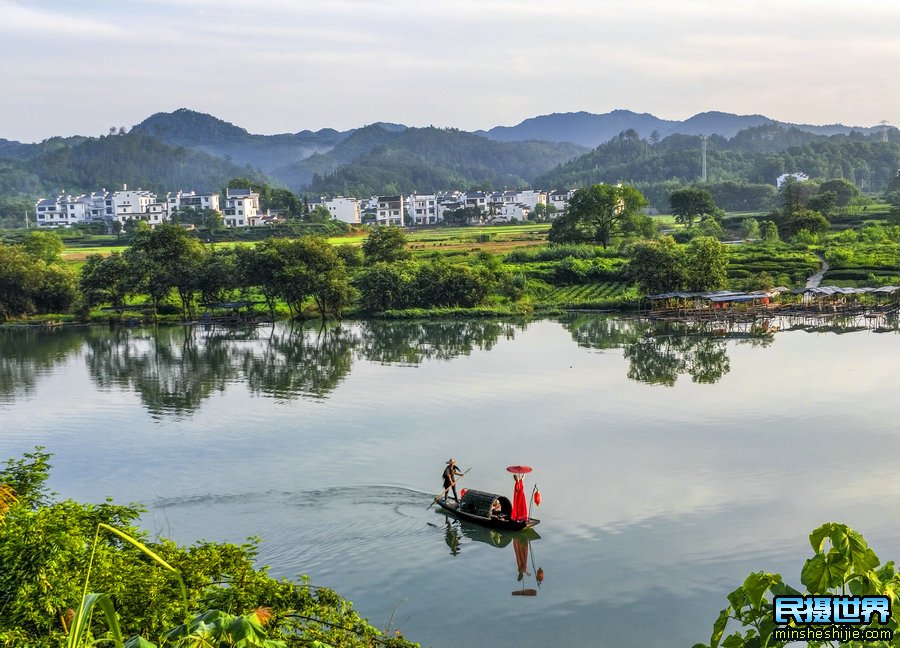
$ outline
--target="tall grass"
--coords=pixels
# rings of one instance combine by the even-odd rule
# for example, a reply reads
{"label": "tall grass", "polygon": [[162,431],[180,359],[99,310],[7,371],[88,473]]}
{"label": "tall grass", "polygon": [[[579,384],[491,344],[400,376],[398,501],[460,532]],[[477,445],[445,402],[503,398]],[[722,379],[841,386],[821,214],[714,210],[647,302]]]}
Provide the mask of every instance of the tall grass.
{"label": "tall grass", "polygon": [[91,572],[101,530],[108,532],[135,547],[158,564],[175,575],[179,583],[185,610],[185,628],[190,618],[186,586],[179,572],[162,558],[139,541],[120,530],[100,522],[97,527],[84,585],[82,599],[75,613],[68,635],[67,648],[77,648],[81,646],[86,632],[90,625],[95,608],[100,607],[111,633],[113,643],[116,648],[124,648],[124,643],[118,621],[118,617],[109,595],[104,593],[88,593]]}

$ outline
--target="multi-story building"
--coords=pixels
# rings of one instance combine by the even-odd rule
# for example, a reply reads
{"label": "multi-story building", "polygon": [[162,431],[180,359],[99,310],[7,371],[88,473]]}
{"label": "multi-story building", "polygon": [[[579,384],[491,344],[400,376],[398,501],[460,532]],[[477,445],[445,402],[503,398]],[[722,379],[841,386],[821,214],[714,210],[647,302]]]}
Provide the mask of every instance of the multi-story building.
{"label": "multi-story building", "polygon": [[259,220],[257,216],[260,208],[259,199],[259,194],[250,189],[238,188],[233,189],[229,188],[226,192],[224,215],[225,225],[231,227],[238,227],[251,226],[251,222],[257,225]]}
{"label": "multi-story building", "polygon": [[40,228],[70,227],[75,224],[89,222],[91,218],[91,210],[92,204],[88,196],[72,196],[66,195],[51,199],[41,199],[35,204],[36,224]]}
{"label": "multi-story building", "polygon": [[406,222],[410,225],[430,225],[438,223],[438,196],[434,194],[418,194],[414,193],[409,196],[407,203],[408,217]]}
{"label": "multi-story building", "polygon": [[355,198],[337,196],[329,198],[322,198],[320,204],[329,210],[332,219],[351,224],[359,224],[361,221],[361,214],[360,201]]}
{"label": "multi-story building", "polygon": [[196,210],[203,210],[207,209],[221,212],[220,205],[220,197],[218,193],[197,193],[193,191],[188,192],[182,191],[168,193],[166,198],[167,210],[170,216],[174,211],[191,209]]}
{"label": "multi-story building", "polygon": [[557,216],[563,215],[567,209],[569,200],[573,192],[564,189],[562,190],[555,190],[548,193],[547,200],[547,204],[555,207]]}
{"label": "multi-story building", "polygon": [[406,199],[402,196],[379,196],[377,201],[376,224],[380,226],[391,225],[404,227],[404,214],[406,210]]}

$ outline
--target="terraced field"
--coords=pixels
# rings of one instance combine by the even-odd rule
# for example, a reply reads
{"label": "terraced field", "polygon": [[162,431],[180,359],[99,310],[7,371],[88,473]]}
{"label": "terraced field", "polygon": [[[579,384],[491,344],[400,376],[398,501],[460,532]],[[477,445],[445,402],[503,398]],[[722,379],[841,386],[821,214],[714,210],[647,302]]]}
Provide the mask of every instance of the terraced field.
{"label": "terraced field", "polygon": [[606,282],[571,286],[555,287],[541,297],[540,304],[568,308],[610,308],[632,300],[637,299],[639,293],[636,287],[631,284],[623,282]]}

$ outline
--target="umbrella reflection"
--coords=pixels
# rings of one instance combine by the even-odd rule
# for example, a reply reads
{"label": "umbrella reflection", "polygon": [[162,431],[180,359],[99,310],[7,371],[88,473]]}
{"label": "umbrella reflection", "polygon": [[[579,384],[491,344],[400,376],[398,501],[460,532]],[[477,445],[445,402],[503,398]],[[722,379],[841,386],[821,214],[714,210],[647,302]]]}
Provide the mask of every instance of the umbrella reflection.
{"label": "umbrella reflection", "polygon": [[[540,535],[532,528],[513,532],[496,530],[460,521],[445,515],[444,539],[452,556],[458,556],[461,550],[462,539],[487,544],[499,549],[512,545],[516,568],[516,579],[522,587],[512,592],[513,596],[536,596],[544,578],[544,569],[536,566],[532,541],[540,540]],[[533,583],[534,587],[527,587]]]}

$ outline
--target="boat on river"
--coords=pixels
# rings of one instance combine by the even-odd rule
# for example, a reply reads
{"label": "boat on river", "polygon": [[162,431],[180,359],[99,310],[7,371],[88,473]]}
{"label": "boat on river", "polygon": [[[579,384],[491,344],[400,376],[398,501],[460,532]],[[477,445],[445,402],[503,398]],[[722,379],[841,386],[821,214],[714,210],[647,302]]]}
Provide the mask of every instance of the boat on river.
{"label": "boat on river", "polygon": [[540,520],[530,517],[526,519],[514,520],[510,518],[513,506],[511,501],[506,496],[472,489],[466,489],[458,503],[455,499],[449,499],[445,496],[435,499],[436,504],[460,519],[491,528],[508,531],[519,531],[531,528],[538,524]]}

